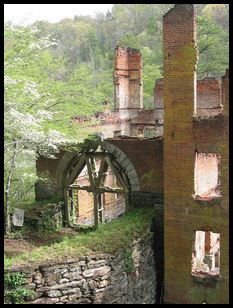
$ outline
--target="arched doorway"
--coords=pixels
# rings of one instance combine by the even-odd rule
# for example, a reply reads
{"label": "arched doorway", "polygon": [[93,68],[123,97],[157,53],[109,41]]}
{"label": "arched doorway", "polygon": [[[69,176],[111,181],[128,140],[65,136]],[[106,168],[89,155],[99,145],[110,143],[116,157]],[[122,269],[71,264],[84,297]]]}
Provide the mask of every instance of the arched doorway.
{"label": "arched doorway", "polygon": [[66,220],[78,225],[93,225],[97,227],[99,224],[116,218],[125,212],[128,203],[129,181],[123,169],[112,154],[102,150],[98,151],[95,151],[82,153],[74,158],[70,163],[64,179],[64,196],[66,208]]}

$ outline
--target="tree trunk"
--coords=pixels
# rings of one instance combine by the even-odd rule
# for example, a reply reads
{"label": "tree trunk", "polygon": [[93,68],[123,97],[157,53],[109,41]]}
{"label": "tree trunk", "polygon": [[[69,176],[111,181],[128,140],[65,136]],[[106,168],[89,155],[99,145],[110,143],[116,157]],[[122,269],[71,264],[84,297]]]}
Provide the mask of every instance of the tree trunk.
{"label": "tree trunk", "polygon": [[15,167],[17,152],[17,143],[15,140],[13,143],[13,154],[10,165],[9,172],[7,179],[6,185],[5,196],[6,203],[5,220],[5,232],[7,235],[10,231],[11,233],[11,228],[10,209],[10,190],[11,186],[12,178],[13,171]]}

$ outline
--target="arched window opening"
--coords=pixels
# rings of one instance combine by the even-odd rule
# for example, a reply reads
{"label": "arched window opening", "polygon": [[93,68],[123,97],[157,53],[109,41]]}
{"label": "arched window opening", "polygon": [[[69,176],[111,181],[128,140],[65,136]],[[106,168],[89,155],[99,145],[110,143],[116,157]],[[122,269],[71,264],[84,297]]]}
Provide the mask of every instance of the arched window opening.
{"label": "arched window opening", "polygon": [[65,196],[69,222],[78,225],[93,225],[97,227],[100,224],[118,217],[125,212],[128,201],[128,180],[120,165],[114,158],[112,154],[105,152],[91,152],[81,154],[69,171],[66,178],[65,189]]}

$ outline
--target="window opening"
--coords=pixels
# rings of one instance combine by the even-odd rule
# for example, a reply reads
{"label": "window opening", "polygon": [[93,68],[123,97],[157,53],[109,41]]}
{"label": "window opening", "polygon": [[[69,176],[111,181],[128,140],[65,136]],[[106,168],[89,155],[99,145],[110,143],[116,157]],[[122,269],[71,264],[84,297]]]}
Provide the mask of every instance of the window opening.
{"label": "window opening", "polygon": [[219,276],[220,272],[220,234],[209,231],[195,231],[195,237],[194,248],[192,254],[192,276]]}
{"label": "window opening", "polygon": [[220,193],[219,172],[220,155],[213,153],[196,153],[195,163],[194,176],[194,198],[204,200],[212,200],[210,199],[221,197]]}

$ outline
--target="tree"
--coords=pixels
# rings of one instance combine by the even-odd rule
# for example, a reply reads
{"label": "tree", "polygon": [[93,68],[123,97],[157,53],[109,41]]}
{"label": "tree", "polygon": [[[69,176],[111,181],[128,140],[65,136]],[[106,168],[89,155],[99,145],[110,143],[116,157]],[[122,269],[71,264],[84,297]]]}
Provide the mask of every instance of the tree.
{"label": "tree", "polygon": [[202,11],[205,16],[210,18],[214,21],[219,25],[223,27],[224,29],[228,29],[229,27],[229,4],[209,4],[205,6]]}
{"label": "tree", "polygon": [[[4,51],[5,59],[4,66],[5,70],[4,83],[4,151],[5,155],[4,164],[5,202],[5,232],[8,233],[11,229],[11,223],[10,216],[12,209],[13,194],[12,193],[12,186],[18,181],[22,180],[23,174],[18,174],[19,178],[15,178],[15,173],[26,160],[35,159],[36,153],[42,153],[45,155],[53,157],[53,153],[59,151],[60,144],[64,144],[67,140],[59,131],[50,129],[46,126],[46,122],[51,120],[53,116],[52,112],[46,110],[46,106],[53,104],[52,94],[44,87],[49,85],[49,66],[43,51],[55,43],[49,36],[42,39],[37,39],[35,35],[37,29],[31,29],[27,27],[16,27],[9,24],[5,24]],[[43,79],[47,77],[47,84]]]}
{"label": "tree", "polygon": [[217,25],[213,20],[208,17],[204,16],[199,16],[197,19],[198,46],[199,51],[198,78],[211,77],[219,77],[223,75],[225,71],[229,64],[229,41],[228,31],[224,30],[221,26]]}

